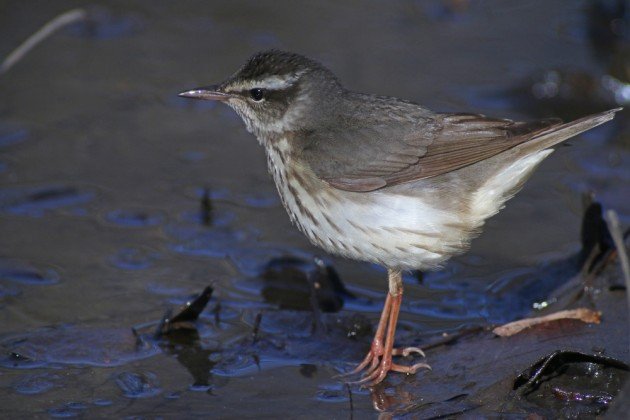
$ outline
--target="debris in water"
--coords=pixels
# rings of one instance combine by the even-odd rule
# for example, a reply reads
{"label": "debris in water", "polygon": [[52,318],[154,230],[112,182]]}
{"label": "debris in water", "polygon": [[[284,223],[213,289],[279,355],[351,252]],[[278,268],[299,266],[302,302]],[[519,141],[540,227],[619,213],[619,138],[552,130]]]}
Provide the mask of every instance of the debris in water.
{"label": "debris in water", "polygon": [[[603,217],[603,212],[602,205],[594,200],[593,194],[588,193],[583,195],[583,199],[585,206],[581,228],[581,240],[582,246],[578,261],[580,268],[585,264],[593,252],[595,252],[587,269],[589,273],[594,267],[603,257],[613,245],[612,238]],[[593,251],[596,246],[598,251]]]}
{"label": "debris in water", "polygon": [[[617,252],[622,269],[626,286],[626,290],[630,291],[630,263],[628,259],[628,256],[618,216],[614,210],[608,210],[606,213],[606,218]],[[628,299],[630,305],[630,293]]]}
{"label": "debris in water", "polygon": [[188,302],[172,317],[166,316],[160,324],[156,333],[157,336],[169,334],[172,331],[180,329],[196,329],[194,323],[203,311],[212,296],[213,290],[212,286],[207,286],[200,295],[193,300]]}
{"label": "debris in water", "polygon": [[258,340],[259,333],[261,321],[262,321],[262,312],[259,312],[256,316],[252,330],[252,343],[255,344]]}
{"label": "debris in water", "polygon": [[156,396],[162,392],[155,374],[149,372],[145,373],[139,373],[123,372],[117,376],[116,383],[122,391],[124,396],[128,398],[146,398]]}
{"label": "debris in water", "polygon": [[580,308],[576,309],[559,311],[545,316],[522,319],[494,328],[493,333],[502,337],[508,337],[519,333],[525,329],[541,324],[562,319],[576,319],[588,323],[600,323],[601,312],[595,311],[585,308]]}
{"label": "debris in water", "polygon": [[303,310],[320,310],[324,312],[337,312],[341,310],[345,299],[355,298],[345,287],[335,269],[320,258],[307,259],[294,256],[284,256],[271,259],[264,268],[261,275],[265,282],[265,286],[262,293],[266,301],[279,305],[280,309]]}
{"label": "debris in water", "polygon": [[202,224],[206,226],[212,225],[213,221],[213,209],[212,202],[210,196],[210,188],[206,187],[201,198],[201,216]]}
{"label": "debris in water", "polygon": [[605,367],[610,367],[626,371],[630,371],[630,366],[626,363],[611,357],[590,354],[573,351],[562,351],[558,350],[532,364],[532,365],[518,376],[514,382],[513,389],[518,391],[521,394],[525,394],[531,391],[539,385],[544,376],[559,370],[563,365],[571,363],[592,363],[601,365]]}

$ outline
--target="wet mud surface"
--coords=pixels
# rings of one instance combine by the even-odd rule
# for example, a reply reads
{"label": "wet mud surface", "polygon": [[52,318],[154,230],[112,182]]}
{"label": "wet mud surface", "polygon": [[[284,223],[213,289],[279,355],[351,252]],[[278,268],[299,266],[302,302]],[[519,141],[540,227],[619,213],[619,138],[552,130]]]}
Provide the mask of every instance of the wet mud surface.
{"label": "wet mud surface", "polygon": [[[370,418],[393,415],[423,418],[457,416],[592,417],[627,405],[629,391],[616,398],[628,375],[628,317],[625,288],[616,260],[584,284],[580,238],[583,192],[593,191],[604,209],[616,209],[624,226],[630,225],[629,121],[625,110],[611,123],[583,135],[557,150],[499,215],[490,220],[469,253],[434,273],[407,273],[397,340],[400,345],[425,346],[430,370],[411,377],[394,374],[373,390],[349,387],[333,377],[359,361],[367,350],[386,294],[386,271],[376,266],[334,258],[309,245],[287,218],[266,170],[263,152],[230,109],[199,101],[185,101],[175,95],[184,89],[221,81],[254,51],[275,47],[301,52],[325,62],[351,89],[404,97],[442,111],[470,111],[519,119],[549,117],[574,118],[630,103],[628,15],[621,2],[510,1],[506,2],[429,1],[358,4],[331,2],[87,2],[65,1],[49,2],[0,1],[0,58],[55,16],[77,6],[88,10],[88,18],[68,26],[41,43],[0,78],[0,403],[4,417],[213,417]],[[582,306],[602,312],[599,325],[566,319],[534,327],[516,336],[497,338],[491,327],[523,317]],[[210,286],[200,313],[177,318],[177,310]],[[546,370],[530,384],[514,387],[520,374],[524,382],[552,354]],[[590,232],[590,244],[608,241]]]}

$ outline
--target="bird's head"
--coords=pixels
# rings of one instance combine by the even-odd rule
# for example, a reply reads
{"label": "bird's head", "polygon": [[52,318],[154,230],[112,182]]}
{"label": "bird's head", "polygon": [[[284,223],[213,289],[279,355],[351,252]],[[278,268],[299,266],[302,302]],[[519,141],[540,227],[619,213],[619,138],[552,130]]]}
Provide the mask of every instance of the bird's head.
{"label": "bird's head", "polygon": [[334,75],[322,65],[301,55],[277,50],[271,50],[255,54],[233,75],[221,84],[189,90],[178,94],[183,97],[224,102],[235,110],[244,121],[249,131],[257,135],[259,140],[272,134],[308,128],[315,124],[322,116],[334,111],[335,101],[344,90]]}

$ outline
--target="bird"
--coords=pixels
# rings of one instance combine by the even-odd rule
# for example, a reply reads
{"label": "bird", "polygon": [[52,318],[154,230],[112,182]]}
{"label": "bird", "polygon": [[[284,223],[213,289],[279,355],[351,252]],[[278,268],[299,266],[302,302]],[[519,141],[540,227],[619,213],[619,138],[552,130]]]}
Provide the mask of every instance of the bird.
{"label": "bird", "polygon": [[620,107],[565,123],[553,118],[529,122],[522,122],[470,113],[439,113],[408,100],[355,92],[345,88],[333,72],[319,62],[296,53],[273,49],[254,54],[231,76],[219,84],[179,92],[181,97],[220,102],[229,106],[242,118],[248,131],[254,135],[265,150],[269,169],[284,207],[292,221],[312,243],[330,253],[351,259],[376,263],[387,269],[388,289],[382,313],[367,355],[349,374],[363,374],[355,384],[371,386],[381,383],[391,371],[414,375],[420,368],[431,368],[427,363],[404,365],[394,363],[393,356],[425,353],[417,347],[394,348],[394,338],[403,295],[402,272],[409,270],[437,270],[450,258],[468,251],[471,240],[479,234],[486,219],[496,214],[512,196],[518,192],[537,166],[553,152],[553,146],[571,137],[611,120]]}

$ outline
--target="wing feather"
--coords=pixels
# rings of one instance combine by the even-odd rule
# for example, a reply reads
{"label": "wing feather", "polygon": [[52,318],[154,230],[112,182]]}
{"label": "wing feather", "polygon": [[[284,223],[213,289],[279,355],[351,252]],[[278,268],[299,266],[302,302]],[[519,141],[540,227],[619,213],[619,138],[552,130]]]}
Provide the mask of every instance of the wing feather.
{"label": "wing feather", "polygon": [[527,123],[491,118],[478,114],[435,114],[431,119],[424,116],[415,123],[397,119],[371,127],[362,127],[343,130],[320,130],[307,133],[308,139],[300,157],[308,164],[318,177],[336,188],[349,191],[365,192],[450,172],[486,159],[527,141],[538,133],[560,124],[560,120],[550,119]]}

